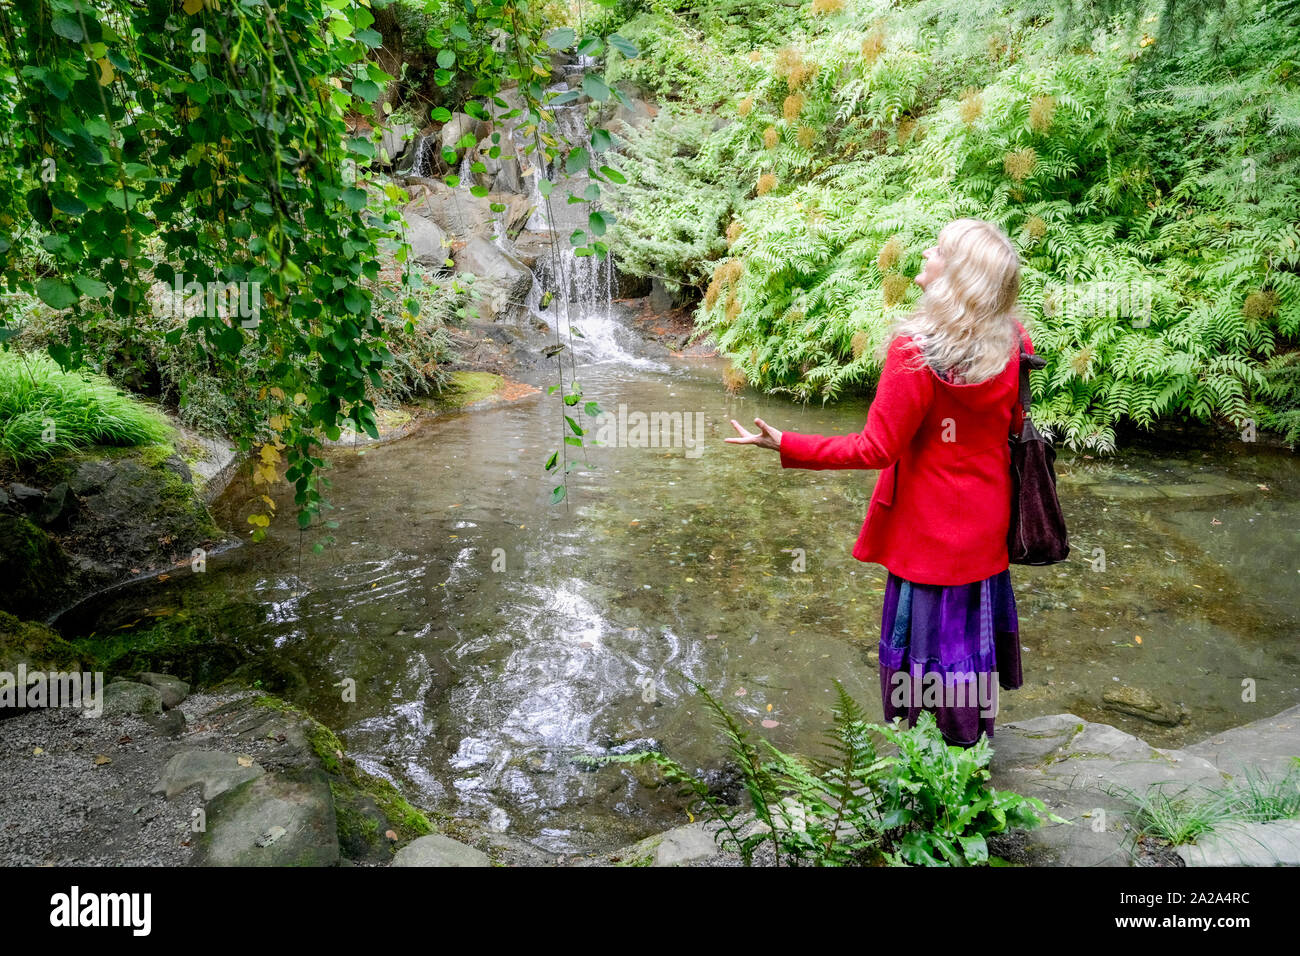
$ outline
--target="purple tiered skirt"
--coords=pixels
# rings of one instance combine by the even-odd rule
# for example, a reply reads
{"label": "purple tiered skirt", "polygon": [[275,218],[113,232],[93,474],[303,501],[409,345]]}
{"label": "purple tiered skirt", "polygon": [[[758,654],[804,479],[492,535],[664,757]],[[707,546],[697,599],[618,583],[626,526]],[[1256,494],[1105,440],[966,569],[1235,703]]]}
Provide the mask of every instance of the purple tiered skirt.
{"label": "purple tiered skirt", "polygon": [[885,721],[901,716],[913,727],[921,711],[931,711],[945,740],[951,745],[972,746],[982,732],[992,739],[999,689],[1017,689],[1022,684],[1018,617],[1008,569],[979,582],[950,586],[913,583],[889,573],[886,585],[879,652],[882,699]]}

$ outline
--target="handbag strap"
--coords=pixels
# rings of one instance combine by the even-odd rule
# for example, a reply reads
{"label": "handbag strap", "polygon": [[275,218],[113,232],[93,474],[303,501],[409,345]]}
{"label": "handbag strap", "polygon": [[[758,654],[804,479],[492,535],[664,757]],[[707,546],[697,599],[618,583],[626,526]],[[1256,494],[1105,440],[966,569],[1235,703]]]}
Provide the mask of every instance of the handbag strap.
{"label": "handbag strap", "polygon": [[1019,392],[1018,399],[1023,411],[1025,420],[1030,419],[1030,408],[1032,400],[1030,388],[1029,374],[1032,369],[1040,369],[1046,366],[1046,360],[1040,355],[1028,352],[1025,347],[1025,339],[1021,335],[1019,346]]}

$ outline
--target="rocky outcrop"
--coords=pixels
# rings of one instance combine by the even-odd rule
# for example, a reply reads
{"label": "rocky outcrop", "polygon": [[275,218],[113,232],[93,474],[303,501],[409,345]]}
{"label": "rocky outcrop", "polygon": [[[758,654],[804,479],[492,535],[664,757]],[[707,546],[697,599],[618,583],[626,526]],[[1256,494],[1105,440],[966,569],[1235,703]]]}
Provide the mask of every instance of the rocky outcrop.
{"label": "rocky outcrop", "polygon": [[20,479],[9,482],[0,509],[0,574],[8,585],[0,595],[0,608],[27,618],[45,618],[90,592],[139,576],[190,562],[195,547],[209,548],[225,537],[213,521],[187,462],[169,444],[135,448],[93,448],[60,456],[30,467]]}

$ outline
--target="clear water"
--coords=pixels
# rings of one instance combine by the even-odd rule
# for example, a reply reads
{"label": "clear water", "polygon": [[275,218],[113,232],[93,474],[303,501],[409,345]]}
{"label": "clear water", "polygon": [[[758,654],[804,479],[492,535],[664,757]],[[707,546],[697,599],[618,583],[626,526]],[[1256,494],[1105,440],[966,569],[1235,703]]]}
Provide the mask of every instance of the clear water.
{"label": "clear water", "polygon": [[[587,396],[626,413],[677,412],[704,427],[699,445],[593,447],[570,477],[568,504],[549,504],[553,481],[543,469],[562,427],[558,399],[542,394],[511,404],[452,415],[390,445],[335,454],[332,475],[336,543],[317,555],[294,526],[285,488],[267,541],[211,558],[204,574],[182,573],[102,603],[85,629],[110,629],[146,616],[223,608],[214,640],[238,643],[255,658],[249,671],[335,728],[361,764],[398,782],[417,800],[485,820],[554,851],[607,849],[686,820],[669,787],[646,787],[629,768],[582,769],[572,758],[647,738],[692,770],[723,766],[723,739],[687,679],[697,680],[780,748],[812,754],[830,718],[835,678],[880,717],[876,651],[884,571],[850,557],[876,473],[783,471],[772,452],[724,444],[731,418],[826,434],[860,430],[866,403],[807,409],[753,394],[727,395],[716,360],[682,360],[655,370],[603,360],[579,369]],[[1300,700],[1297,648],[1300,470],[1291,454],[1242,443],[1208,451],[1158,433],[1168,447],[1131,447],[1107,463],[1061,458],[1058,471],[1075,553],[1063,566],[1012,570],[1020,614],[1026,686],[1002,695],[999,722],[1064,711],[1119,725],[1160,745],[1175,746],[1282,709]],[[1188,707],[1190,723],[1167,729],[1102,709],[1101,695],[1123,681]],[[238,482],[218,501],[218,519],[243,529],[255,495]],[[340,682],[356,680],[356,703],[344,702]],[[1242,680],[1255,680],[1256,702],[1242,700]],[[1094,570],[1096,547],[1105,550],[1105,570]],[[807,570],[792,570],[799,548]]]}

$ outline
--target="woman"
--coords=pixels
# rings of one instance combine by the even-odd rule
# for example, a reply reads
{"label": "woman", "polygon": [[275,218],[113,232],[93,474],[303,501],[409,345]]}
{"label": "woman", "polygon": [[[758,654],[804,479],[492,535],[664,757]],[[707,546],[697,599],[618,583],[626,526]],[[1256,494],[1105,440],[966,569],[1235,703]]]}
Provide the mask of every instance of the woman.
{"label": "woman", "polygon": [[1015,688],[1022,684],[1017,614],[1010,579],[1007,543],[1011,499],[1009,433],[1019,429],[1023,415],[1018,403],[1019,351],[1033,347],[1016,313],[1019,288],[1019,257],[1008,237],[992,223],[962,218],[945,226],[934,245],[923,252],[924,267],[915,280],[924,291],[917,310],[897,325],[885,351],[883,372],[862,433],[830,437],[781,431],[756,418],[757,434],[731,421],[740,436],[725,441],[778,450],[783,468],[881,470],[853,554],[857,559],[882,564],[888,570],[879,651],[884,719],[905,716],[913,727],[921,710],[931,710],[947,743],[968,747],[983,733],[992,739],[998,687]]}

